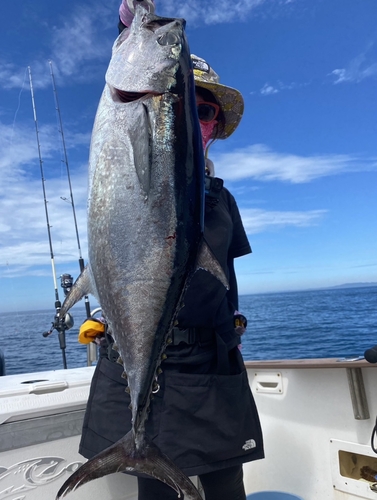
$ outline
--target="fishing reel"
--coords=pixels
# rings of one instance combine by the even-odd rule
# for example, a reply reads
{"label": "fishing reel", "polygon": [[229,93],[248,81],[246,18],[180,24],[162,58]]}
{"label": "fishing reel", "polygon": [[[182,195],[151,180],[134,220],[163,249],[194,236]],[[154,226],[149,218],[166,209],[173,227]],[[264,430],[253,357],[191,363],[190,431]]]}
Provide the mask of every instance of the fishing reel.
{"label": "fishing reel", "polygon": [[65,331],[73,327],[74,323],[73,317],[67,312],[63,320],[58,315],[60,310],[61,304],[59,300],[55,301],[56,313],[53,323],[49,331],[42,334],[45,338],[50,336],[55,329],[58,333],[59,343],[62,351],[63,359],[63,368],[66,369],[67,367],[66,357],[65,350],[66,348]]}
{"label": "fishing reel", "polygon": [[49,336],[53,333],[54,330],[56,330],[60,333],[70,329],[74,326],[74,320],[73,316],[69,313],[66,313],[64,319],[61,319],[56,315],[53,322],[50,330],[42,334],[45,338]]}
{"label": "fishing reel", "polygon": [[73,277],[69,274],[67,273],[60,276],[61,283],[61,287],[62,287],[64,292],[64,296],[67,296],[71,289],[73,285]]}
{"label": "fishing reel", "polygon": [[63,323],[64,323],[64,328],[67,330],[71,329],[74,325],[74,320],[73,316],[69,313],[66,313]]}

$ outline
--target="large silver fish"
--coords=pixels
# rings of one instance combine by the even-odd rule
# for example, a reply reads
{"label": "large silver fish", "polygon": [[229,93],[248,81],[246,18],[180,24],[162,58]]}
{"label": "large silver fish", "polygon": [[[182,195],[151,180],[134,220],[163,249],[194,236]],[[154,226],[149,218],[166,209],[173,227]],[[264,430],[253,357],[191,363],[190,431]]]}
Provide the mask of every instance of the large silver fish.
{"label": "large silver fish", "polygon": [[183,20],[158,17],[139,6],[130,30],[124,31],[115,42],[112,57],[106,75],[106,84],[99,105],[93,130],[90,155],[88,222],[89,263],[63,304],[60,314],[62,318],[70,307],[86,294],[91,292],[98,299],[120,352],[128,382],[132,408],[132,430],[122,439],[86,463],[67,480],[58,493],[58,498],[88,481],[117,471],[146,473],[166,483],[189,500],[200,500],[200,495],[191,482],[145,435],[145,424],[152,389],[157,380],[158,368],[190,277],[197,268],[207,269],[226,284],[226,279],[203,240],[204,160],[195,102],[195,90],[189,50]]}

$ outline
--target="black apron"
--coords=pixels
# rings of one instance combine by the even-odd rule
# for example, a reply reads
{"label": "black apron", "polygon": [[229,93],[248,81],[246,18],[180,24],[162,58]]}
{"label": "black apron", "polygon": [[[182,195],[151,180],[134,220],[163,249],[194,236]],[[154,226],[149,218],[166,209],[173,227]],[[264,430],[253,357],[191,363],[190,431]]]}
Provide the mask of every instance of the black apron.
{"label": "black apron", "polygon": [[[264,458],[262,434],[258,415],[248,382],[247,375],[238,347],[233,348],[229,353],[230,375],[219,375],[215,344],[204,348],[197,346],[188,347],[181,344],[177,349],[167,349],[168,359],[161,366],[163,372],[158,379],[160,390],[152,397],[150,414],[146,423],[146,432],[149,438],[188,475],[197,475],[259,459]],[[99,360],[92,382],[79,450],[84,457],[90,458],[119,439],[131,429],[130,396],[125,391],[127,383],[121,376],[123,369],[120,365],[104,357]],[[183,364],[175,362],[177,351],[186,350],[190,351]]]}

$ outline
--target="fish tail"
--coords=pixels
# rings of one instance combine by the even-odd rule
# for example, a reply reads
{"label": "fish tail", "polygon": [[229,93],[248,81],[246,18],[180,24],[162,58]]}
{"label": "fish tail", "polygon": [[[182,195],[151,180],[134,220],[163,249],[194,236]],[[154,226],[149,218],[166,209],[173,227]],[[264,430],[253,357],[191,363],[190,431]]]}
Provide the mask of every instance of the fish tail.
{"label": "fish tail", "polygon": [[117,442],[95,456],[84,464],[67,479],[60,489],[55,500],[58,500],[79,487],[92,480],[117,472],[126,472],[124,473],[137,472],[146,474],[165,483],[176,491],[179,498],[183,495],[185,500],[203,500],[198,491],[190,480],[167,456],[163,454],[155,444],[146,437],[137,449],[133,432],[131,431]]}

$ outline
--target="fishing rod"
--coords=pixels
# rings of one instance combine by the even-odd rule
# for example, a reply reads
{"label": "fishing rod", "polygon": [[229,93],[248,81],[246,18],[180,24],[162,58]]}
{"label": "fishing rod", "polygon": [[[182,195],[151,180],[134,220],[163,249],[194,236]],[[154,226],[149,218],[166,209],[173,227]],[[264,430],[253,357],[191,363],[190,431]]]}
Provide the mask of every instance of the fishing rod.
{"label": "fishing rod", "polygon": [[[70,197],[70,201],[65,198],[61,197],[62,200],[70,202],[72,208],[79,258],[79,262],[80,274],[84,271],[85,266],[83,257],[82,256],[80,240],[76,215],[69,165],[66,145],[61,114],[60,109],[57,90],[53,68],[52,61],[49,59],[50,72],[54,96],[58,125],[58,130],[61,136],[61,140],[64,156],[64,160],[62,160],[66,167]],[[95,343],[89,343],[87,346],[87,365],[91,366],[93,362],[97,360],[97,351]],[[65,295],[67,295],[73,284],[73,279],[71,275],[67,274],[63,274],[61,277],[61,286],[63,287]],[[89,298],[86,294],[84,298],[85,304],[86,316],[89,320],[93,315],[93,312],[91,312]]]}
{"label": "fishing rod", "polygon": [[[61,136],[62,146],[63,146],[64,160],[62,160],[66,167],[70,195],[70,203],[72,207],[75,230],[79,256],[79,263],[80,273],[82,273],[85,267],[84,260],[82,256],[79,234],[74,201],[68,159],[63,126],[60,109],[58,97],[53,70],[52,61],[50,60],[49,62],[51,78],[55,102],[55,106],[58,122],[58,130]],[[85,306],[87,318],[90,318],[91,314],[90,307],[89,298],[86,294],[85,299]],[[71,284],[69,281],[65,284],[64,280],[68,275],[62,275],[62,286],[64,290],[68,289]],[[65,201],[69,201],[65,198],[61,197]]]}
{"label": "fishing rod", "polygon": [[[29,79],[33,112],[37,143],[42,186],[44,201],[45,213],[50,251],[51,263],[55,294],[55,301],[56,319],[61,308],[61,303],[59,299],[54,258],[51,233],[51,226],[49,221],[48,206],[48,202],[46,196],[45,181],[42,156],[41,151],[38,125],[35,102],[31,70],[30,66],[28,66]],[[64,369],[67,369],[66,355],[65,348],[66,350],[65,334],[65,330],[69,328],[69,319],[67,319],[67,323],[58,321],[54,322],[50,331],[43,334],[44,337],[50,336],[55,328],[58,332],[59,340],[61,351],[62,349],[63,365]]]}

